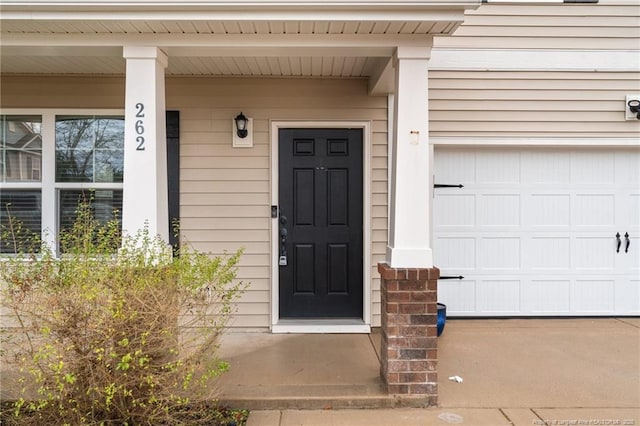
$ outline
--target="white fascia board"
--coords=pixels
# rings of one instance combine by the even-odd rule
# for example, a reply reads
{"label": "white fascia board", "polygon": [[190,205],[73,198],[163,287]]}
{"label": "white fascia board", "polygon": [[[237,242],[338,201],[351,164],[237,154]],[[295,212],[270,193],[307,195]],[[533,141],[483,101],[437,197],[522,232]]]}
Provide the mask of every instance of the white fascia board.
{"label": "white fascia board", "polygon": [[367,9],[335,10],[320,9],[296,10],[251,10],[207,9],[203,10],[184,8],[175,11],[163,9],[159,10],[135,10],[123,9],[118,11],[104,10],[61,10],[51,11],[47,10],[37,11],[17,10],[13,11],[5,9],[3,4],[3,10],[0,14],[0,19],[4,20],[45,21],[92,21],[107,20],[142,21],[236,21],[240,22],[255,21],[336,21],[359,22],[439,22],[443,21],[460,22],[464,21],[464,9],[421,9],[399,8],[385,10]]}
{"label": "white fascia board", "polygon": [[430,61],[430,69],[438,71],[577,71],[589,72],[598,71],[631,72],[640,71],[640,50],[557,50],[535,49],[457,49],[433,48]]}
{"label": "white fascia board", "polygon": [[1,19],[51,20],[102,19],[153,20],[206,20],[210,19],[247,21],[260,20],[303,20],[392,21],[439,21],[452,20],[451,17],[463,15],[466,10],[479,8],[482,0],[287,0],[113,0],[2,0]]}
{"label": "white fascia board", "polygon": [[335,9],[346,8],[396,8],[400,7],[443,8],[476,8],[481,4],[481,0],[329,0],[325,1],[321,0],[225,0],[112,0],[6,0],[2,2],[4,10],[19,10],[24,9],[47,10],[69,8],[77,10],[91,9],[116,10],[137,8],[176,9],[181,10],[185,8],[212,8],[242,9],[277,8],[302,9],[311,7],[326,9],[331,8]]}

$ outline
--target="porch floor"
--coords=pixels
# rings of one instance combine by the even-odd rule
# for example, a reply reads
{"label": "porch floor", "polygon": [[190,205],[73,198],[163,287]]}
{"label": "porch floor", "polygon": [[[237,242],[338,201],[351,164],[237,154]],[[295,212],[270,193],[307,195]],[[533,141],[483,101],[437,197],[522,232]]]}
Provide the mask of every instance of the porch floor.
{"label": "porch floor", "polygon": [[[552,319],[448,320],[443,334],[439,339],[439,407],[471,409],[517,409],[538,407],[611,409],[636,410],[640,407],[640,318],[601,318],[597,319]],[[231,332],[222,337],[220,356],[230,362],[230,371],[220,379],[221,401],[228,405],[256,410],[297,409],[421,407],[421,399],[403,400],[387,395],[379,375],[379,353],[380,336],[377,331],[370,334],[281,334]],[[447,378],[455,375],[462,376],[464,383],[455,383]]]}
{"label": "porch floor", "polygon": [[301,408],[309,409],[394,406],[394,399],[387,394],[379,374],[380,363],[378,355],[381,335],[377,332],[370,334],[293,334],[237,333],[232,332],[223,337],[219,355],[230,363],[230,371],[223,376],[220,381],[223,402],[228,405],[253,409]]}

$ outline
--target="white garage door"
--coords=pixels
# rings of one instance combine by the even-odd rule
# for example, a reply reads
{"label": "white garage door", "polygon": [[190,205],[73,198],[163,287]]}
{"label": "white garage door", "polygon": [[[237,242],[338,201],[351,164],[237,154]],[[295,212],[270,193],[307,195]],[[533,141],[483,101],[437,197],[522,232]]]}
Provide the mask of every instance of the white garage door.
{"label": "white garage door", "polygon": [[465,276],[461,279],[439,280],[439,300],[447,305],[447,314],[453,316],[545,316],[640,315],[640,149],[572,149],[466,148],[435,148],[435,184],[463,184],[464,188],[442,188],[434,190],[434,259],[443,276]]}

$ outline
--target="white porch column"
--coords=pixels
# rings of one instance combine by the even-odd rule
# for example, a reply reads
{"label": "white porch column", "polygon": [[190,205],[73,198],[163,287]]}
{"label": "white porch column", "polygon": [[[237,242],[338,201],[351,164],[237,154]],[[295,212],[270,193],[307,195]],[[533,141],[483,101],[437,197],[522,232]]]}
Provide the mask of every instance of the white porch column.
{"label": "white porch column", "polygon": [[165,78],[164,71],[168,63],[166,54],[156,47],[124,47],[123,54],[126,61],[125,127],[123,201],[123,210],[122,215],[123,231],[130,235],[134,235],[147,224],[151,235],[159,235],[164,241],[169,242],[166,143],[165,92]]}
{"label": "white porch column", "polygon": [[430,47],[398,47],[395,60],[395,87],[392,162],[390,196],[389,244],[387,248],[387,261],[392,268],[433,268],[433,259],[430,240],[431,200],[431,157],[428,134],[428,59],[430,55]]}

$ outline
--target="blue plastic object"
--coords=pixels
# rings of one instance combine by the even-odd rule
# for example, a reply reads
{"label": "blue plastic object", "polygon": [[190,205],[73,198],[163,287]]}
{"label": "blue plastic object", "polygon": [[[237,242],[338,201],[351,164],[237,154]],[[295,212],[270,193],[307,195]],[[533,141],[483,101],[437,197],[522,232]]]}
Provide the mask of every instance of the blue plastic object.
{"label": "blue plastic object", "polygon": [[446,321],[446,305],[441,303],[437,303],[437,336],[441,335],[444,329]]}

